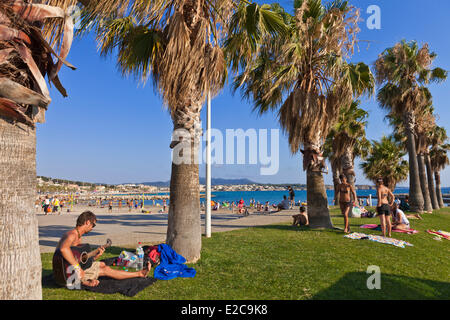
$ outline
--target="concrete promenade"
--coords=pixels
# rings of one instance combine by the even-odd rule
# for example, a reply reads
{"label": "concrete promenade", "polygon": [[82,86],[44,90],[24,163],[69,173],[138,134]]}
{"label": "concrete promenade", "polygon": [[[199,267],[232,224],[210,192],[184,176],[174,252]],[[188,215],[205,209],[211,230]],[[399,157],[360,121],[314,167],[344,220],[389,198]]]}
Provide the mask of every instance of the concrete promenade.
{"label": "concrete promenade", "polygon": [[[80,213],[86,210],[90,210],[96,214],[98,220],[95,228],[90,233],[83,236],[83,243],[88,243],[94,246],[104,244],[107,238],[111,238],[113,246],[122,246],[135,247],[139,241],[146,245],[163,243],[166,237],[168,213],[157,213],[162,207],[145,207],[153,213],[142,213],[134,208],[129,213],[128,208],[116,209],[109,213],[107,208],[80,206],[75,206],[73,212],[62,212],[60,216],[54,213],[46,215],[42,212],[37,213],[39,228],[39,240],[41,253],[53,252],[61,236],[67,231],[75,227],[76,220]],[[292,222],[292,215],[296,214],[298,210],[288,210],[269,214],[252,212],[246,218],[227,209],[222,209],[218,211],[212,211],[211,227],[212,233],[280,223]],[[201,216],[203,234],[205,232],[204,223],[204,212]]]}

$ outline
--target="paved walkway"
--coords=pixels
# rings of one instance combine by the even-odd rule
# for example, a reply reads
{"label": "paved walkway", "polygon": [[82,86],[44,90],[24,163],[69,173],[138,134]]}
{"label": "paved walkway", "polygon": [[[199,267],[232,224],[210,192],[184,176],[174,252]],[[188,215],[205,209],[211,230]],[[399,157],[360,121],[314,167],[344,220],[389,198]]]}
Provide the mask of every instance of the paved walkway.
{"label": "paved walkway", "polygon": [[[107,238],[111,239],[114,246],[132,246],[140,242],[147,244],[155,244],[164,242],[166,237],[167,225],[167,213],[160,213],[142,214],[137,211],[128,212],[127,208],[120,211],[116,208],[110,214],[106,208],[84,207],[77,207],[71,213],[64,212],[60,215],[53,214],[45,215],[42,213],[38,213],[39,233],[39,240],[41,253],[53,252],[61,236],[67,231],[75,227],[76,220],[80,213],[86,210],[92,210],[96,215],[98,220],[95,229],[91,232],[83,236],[84,242],[94,245],[101,245],[105,243]],[[226,231],[263,225],[292,222],[292,215],[297,213],[297,210],[288,210],[275,213],[267,214],[252,213],[246,217],[225,210],[220,213],[212,212],[211,225],[212,233]],[[204,215],[202,212],[202,232],[205,233],[204,222]],[[156,209],[151,212],[158,212]]]}

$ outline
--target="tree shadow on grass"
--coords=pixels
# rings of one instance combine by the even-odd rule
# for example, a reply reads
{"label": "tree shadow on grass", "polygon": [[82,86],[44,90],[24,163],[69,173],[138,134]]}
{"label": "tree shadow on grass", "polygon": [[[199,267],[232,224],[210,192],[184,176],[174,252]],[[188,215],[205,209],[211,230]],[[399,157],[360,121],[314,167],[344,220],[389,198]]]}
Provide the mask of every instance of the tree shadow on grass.
{"label": "tree shadow on grass", "polygon": [[[347,300],[351,299],[362,300],[400,300],[411,299],[418,300],[433,299],[440,300],[444,299],[446,300],[450,298],[450,284],[445,282],[415,278],[400,275],[386,274],[381,273],[380,289],[368,289],[367,284],[368,279],[373,275],[372,273],[358,272],[353,272],[347,274],[331,286],[326,289],[321,291],[312,297],[312,299],[321,300]],[[370,279],[368,283],[373,283]]]}
{"label": "tree shadow on grass", "polygon": [[292,226],[291,224],[277,225],[275,224],[273,225],[254,226],[254,228],[261,229],[275,229],[283,231],[287,231],[306,232],[310,232],[325,231],[330,232],[343,233],[343,229],[335,227],[336,228],[330,229],[314,229],[307,226]]}

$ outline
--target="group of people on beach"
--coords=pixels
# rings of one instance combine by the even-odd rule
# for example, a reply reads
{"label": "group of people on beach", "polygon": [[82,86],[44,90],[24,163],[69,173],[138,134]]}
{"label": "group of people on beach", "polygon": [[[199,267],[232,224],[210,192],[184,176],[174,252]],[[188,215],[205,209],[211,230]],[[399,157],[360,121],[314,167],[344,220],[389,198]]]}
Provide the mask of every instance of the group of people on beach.
{"label": "group of people on beach", "polygon": [[67,203],[70,203],[70,199],[65,197],[60,197],[56,195],[50,197],[48,195],[44,197],[40,197],[36,200],[35,205],[36,211],[44,210],[43,211],[46,216],[50,213],[55,213],[60,215]]}
{"label": "group of people on beach", "polygon": [[[264,202],[257,201],[253,198],[249,200],[249,205],[246,204],[242,197],[240,200],[232,201],[225,201],[221,202],[217,201],[211,201],[211,208],[216,211],[222,208],[226,208],[230,210],[234,213],[236,209],[237,214],[248,214],[249,210],[253,210],[255,212],[277,212],[277,211],[293,209],[296,205],[295,200],[295,193],[291,186],[288,187],[289,195],[289,200],[286,195],[283,196],[283,200],[279,203],[274,203],[272,204],[268,201]],[[203,209],[206,204],[203,203],[201,205]],[[302,205],[301,201],[299,201],[298,206]]]}
{"label": "group of people on beach", "polygon": [[[422,219],[419,214],[413,215],[406,215],[401,208],[408,208],[407,202],[408,198],[406,197],[402,202],[395,198],[394,194],[392,192],[384,183],[383,178],[379,177],[376,181],[377,199],[377,205],[376,209],[380,222],[382,235],[385,236],[391,237],[391,232],[396,229],[403,230],[410,230],[410,223],[408,219]],[[344,233],[350,233],[351,231],[349,225],[349,217],[350,211],[355,206],[359,207],[356,192],[354,188],[347,180],[345,175],[341,174],[339,177],[340,183],[337,188],[340,210],[344,217]]]}
{"label": "group of people on beach", "polygon": [[[94,200],[79,200],[78,198],[65,195],[48,195],[37,197],[35,204],[36,212],[43,211],[46,216],[50,213],[55,213],[60,215],[65,207],[68,206],[67,213],[71,210],[69,206],[79,204],[84,204],[89,207],[108,208],[108,212],[112,212],[114,208],[118,208],[119,212],[123,208],[128,207],[128,212],[131,212],[134,207],[135,210],[144,208],[144,204],[142,199],[121,199],[101,198]],[[157,204],[153,198],[153,206],[162,207],[161,212],[165,212],[168,207],[167,199],[162,199],[162,204],[158,203]]]}
{"label": "group of people on beach", "polygon": [[[113,211],[113,207],[115,206],[117,201],[117,207],[119,211],[122,209],[122,204],[124,207],[128,207],[128,212],[131,212],[133,208],[136,210],[140,209],[144,209],[144,200],[140,199],[119,199],[115,200],[111,199],[105,201],[108,205],[108,211],[111,212]],[[155,199],[153,199],[153,206],[162,206],[162,211],[165,212],[167,207],[167,200],[165,199],[162,200],[162,205],[159,205],[161,204],[155,202]],[[104,208],[104,200],[100,199],[97,204],[100,208]]]}

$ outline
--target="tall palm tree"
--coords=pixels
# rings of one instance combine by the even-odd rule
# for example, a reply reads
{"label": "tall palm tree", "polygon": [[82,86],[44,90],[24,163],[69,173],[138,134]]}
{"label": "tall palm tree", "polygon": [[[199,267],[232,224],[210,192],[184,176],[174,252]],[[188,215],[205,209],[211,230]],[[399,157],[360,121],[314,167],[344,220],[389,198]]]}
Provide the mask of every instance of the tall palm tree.
{"label": "tall palm tree", "polygon": [[330,160],[333,176],[333,181],[335,192],[335,203],[337,203],[337,186],[339,183],[339,176],[341,172],[346,175],[348,181],[355,187],[355,180],[354,163],[355,157],[360,157],[363,159],[367,156],[371,146],[371,142],[365,138],[365,129],[367,122],[368,113],[359,107],[360,101],[353,101],[349,109],[343,108],[340,112],[337,122],[330,131],[324,145],[324,156]]}
{"label": "tall palm tree", "polygon": [[46,75],[64,97],[68,94],[61,84],[57,75],[63,63],[74,69],[66,60],[72,40],[73,30],[72,20],[69,16],[69,8],[77,2],[70,0],[47,0],[38,5],[29,1],[2,0],[0,4],[0,148],[0,189],[2,193],[0,204],[0,300],[9,299],[42,299],[41,276],[41,264],[38,234],[38,225],[34,207],[36,191],[36,123],[45,123],[45,113],[51,100],[45,79]]}
{"label": "tall palm tree", "polygon": [[[427,97],[426,104],[414,110],[415,125],[414,128],[414,134],[416,149],[420,183],[421,188],[424,201],[424,209],[428,212],[432,212],[433,209],[439,209],[435,191],[431,169],[429,162],[428,148],[431,142],[432,131],[435,126],[435,117],[433,114],[433,110],[431,96],[427,88],[422,88],[425,95]],[[404,124],[401,118],[392,113],[386,116],[386,117],[394,128],[397,139],[403,143],[406,151],[406,134]]]}
{"label": "tall palm tree", "polygon": [[295,1],[295,15],[291,16],[282,10],[282,15],[291,28],[287,37],[266,38],[254,59],[248,64],[241,66],[244,71],[235,79],[235,89],[241,88],[244,97],[253,100],[255,110],[261,114],[271,110],[278,110],[278,119],[283,130],[287,134],[291,152],[296,155],[300,150],[303,154],[303,168],[306,172],[307,180],[307,193],[308,211],[310,226],[314,228],[332,228],[328,206],[328,202],[322,173],[326,163],[322,153],[322,145],[330,129],[336,121],[341,107],[350,106],[354,94],[358,95],[359,86],[354,84],[362,80],[361,73],[352,73],[353,68],[345,60],[351,55],[356,39],[359,11],[348,5],[347,1],[334,1],[325,6],[320,0]]}
{"label": "tall palm tree", "polygon": [[347,181],[354,187],[355,182],[354,161],[356,156],[355,151],[360,150],[362,151],[361,147],[367,139],[365,137],[365,129],[367,122],[368,113],[359,107],[360,101],[353,101],[349,109],[342,109],[340,113],[338,121],[330,133],[334,135],[333,144],[336,151],[336,155],[341,158],[341,169],[343,174],[347,176]]}
{"label": "tall palm tree", "polygon": [[445,143],[448,139],[445,128],[436,126],[433,136],[432,141],[432,145],[430,153],[430,164],[432,173],[434,173],[436,188],[436,193],[438,201],[440,208],[444,207],[445,205],[443,201],[442,193],[441,189],[440,172],[442,170],[448,165],[450,164],[448,158],[447,153],[450,149],[450,144]]}
{"label": "tall palm tree", "polygon": [[439,206],[434,186],[433,179],[431,172],[431,165],[429,157],[429,148],[432,131],[435,126],[435,117],[433,114],[433,107],[430,99],[429,103],[422,108],[419,108],[416,117],[417,124],[415,130],[417,139],[416,139],[419,173],[422,191],[425,202],[425,208],[427,212],[432,212],[433,209],[439,209]]}
{"label": "tall palm tree", "polygon": [[424,104],[427,98],[421,89],[420,84],[443,81],[447,77],[447,72],[440,68],[431,69],[431,64],[436,57],[435,53],[430,52],[427,43],[420,49],[415,41],[409,42],[401,41],[393,47],[387,49],[380,55],[375,64],[377,83],[384,86],[379,90],[377,98],[381,106],[399,117],[401,117],[405,128],[410,170],[410,181],[409,200],[412,211],[417,212],[423,211],[424,205],[423,195],[421,190],[414,133],[415,119],[414,114],[414,110]]}
{"label": "tall palm tree", "polygon": [[402,143],[398,141],[392,136],[387,137],[383,136],[381,141],[372,141],[372,148],[370,153],[366,160],[360,164],[360,166],[368,179],[372,180],[375,184],[378,177],[383,177],[385,185],[392,191],[394,191],[397,184],[402,181],[406,180],[408,176],[408,169],[409,167],[407,161],[401,158],[406,155]]}
{"label": "tall palm tree", "polygon": [[341,158],[337,156],[337,152],[334,148],[333,139],[334,137],[333,130],[330,130],[330,132],[325,140],[323,147],[323,154],[324,158],[328,159],[330,163],[331,168],[333,185],[334,193],[334,199],[333,203],[336,204],[338,203],[338,192],[337,192],[340,181],[341,164],[340,162]]}
{"label": "tall palm tree", "polygon": [[430,173],[432,184],[430,184],[430,188],[434,188],[434,190],[438,205],[438,208],[442,208],[444,205],[441,192],[440,191],[440,185],[438,188],[437,184],[435,170],[436,168],[433,167],[432,158],[431,160],[433,151],[441,148],[445,149],[446,141],[448,139],[445,128],[435,125],[431,131],[429,138],[430,149],[427,152],[426,165],[427,163],[427,172]]}
{"label": "tall palm tree", "polygon": [[117,66],[124,75],[133,75],[142,81],[152,78],[155,89],[160,93],[172,119],[173,125],[173,134],[170,146],[173,150],[173,158],[170,185],[170,202],[166,243],[190,262],[196,262],[201,256],[201,231],[199,185],[198,149],[201,133],[200,113],[208,92],[214,97],[223,87],[227,74],[227,64],[223,50],[223,42],[230,33],[238,39],[242,55],[248,57],[256,50],[260,37],[266,33],[277,33],[286,29],[281,18],[266,5],[259,5],[245,1],[221,0],[206,1],[202,0],[156,1],[129,0],[125,1],[102,1],[90,3],[82,14],[82,30],[95,30],[102,55],[117,54]]}

